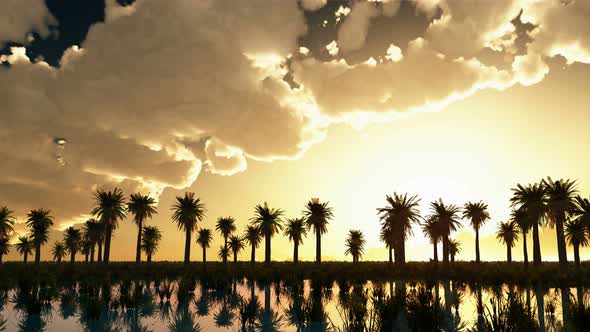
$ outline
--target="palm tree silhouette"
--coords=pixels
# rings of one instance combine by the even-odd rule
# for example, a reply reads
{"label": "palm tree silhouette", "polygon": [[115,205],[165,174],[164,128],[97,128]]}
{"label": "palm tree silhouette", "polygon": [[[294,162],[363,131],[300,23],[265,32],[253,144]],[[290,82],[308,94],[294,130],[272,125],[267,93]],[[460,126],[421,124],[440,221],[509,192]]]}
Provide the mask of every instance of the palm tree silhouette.
{"label": "palm tree silhouette", "polygon": [[17,252],[21,255],[23,255],[23,260],[24,264],[27,264],[28,258],[28,254],[29,256],[32,252],[34,247],[34,242],[31,237],[25,236],[19,236],[18,241],[15,245]]}
{"label": "palm tree silhouette", "polygon": [[547,214],[549,226],[555,226],[556,232],[558,252],[561,272],[567,272],[567,253],[566,242],[564,232],[564,224],[568,215],[575,211],[576,207],[575,202],[575,198],[577,191],[575,181],[562,179],[554,181],[549,177],[542,182],[546,188],[546,197],[548,212]]}
{"label": "palm tree silhouette", "polygon": [[185,231],[186,235],[184,259],[184,263],[188,263],[190,260],[191,233],[197,228],[197,223],[203,219],[205,211],[206,211],[204,205],[199,198],[195,198],[195,194],[191,192],[186,192],[184,197],[178,196],[176,198],[176,202],[172,209],[173,213],[172,218],[180,230]]}
{"label": "palm tree silhouette", "polygon": [[507,260],[509,263],[512,262],[512,256],[511,249],[515,244],[518,239],[519,235],[518,231],[518,227],[516,223],[512,221],[505,222],[501,222],[499,226],[497,231],[496,236],[500,241],[506,245],[507,249]]}
{"label": "palm tree silhouette", "polygon": [[288,219],[286,225],[284,233],[288,238],[289,240],[293,242],[294,246],[293,257],[293,261],[296,265],[298,263],[299,259],[298,260],[299,245],[303,244],[303,239],[307,234],[307,230],[305,224],[305,218],[291,218],[293,219]]}
{"label": "palm tree silhouette", "polygon": [[108,264],[110,256],[110,249],[112,234],[117,227],[118,221],[126,216],[126,204],[122,190],[118,188],[114,188],[112,191],[98,190],[94,193],[95,202],[95,206],[92,212],[100,221],[103,225],[104,229],[104,252],[103,263]]}
{"label": "palm tree silhouette", "polygon": [[567,241],[573,246],[574,252],[574,258],[576,267],[579,271],[580,267],[580,257],[579,250],[580,246],[587,247],[590,243],[587,236],[587,226],[581,218],[577,218],[568,220],[565,225],[564,234]]}
{"label": "palm tree silhouette", "polygon": [[387,223],[381,223],[380,236],[380,241],[384,242],[388,250],[389,256],[389,264],[393,266],[393,249],[395,245],[395,241],[394,237],[393,230]]}
{"label": "palm tree silhouette", "polygon": [[358,263],[360,258],[363,254],[365,249],[365,245],[366,241],[365,241],[363,233],[359,230],[350,230],[347,238],[345,244],[346,249],[345,251],[345,255],[351,255],[353,259],[353,263]]}
{"label": "palm tree silhouette", "polygon": [[513,194],[510,200],[513,208],[523,208],[527,213],[530,219],[533,231],[533,265],[541,265],[541,255],[539,235],[539,227],[543,225],[543,220],[547,210],[545,202],[546,187],[541,183],[541,184],[536,183],[527,185],[526,187],[518,183],[515,188],[512,188]]}
{"label": "palm tree silhouette", "polygon": [[6,206],[2,206],[1,208],[0,206],[0,238],[8,238],[14,231],[13,227],[15,223],[16,219],[13,215],[13,211],[9,210]]}
{"label": "palm tree silhouette", "polygon": [[[103,237],[102,226],[98,220],[94,219],[89,219],[84,223],[83,230],[83,237],[89,240],[90,244],[90,262],[94,262],[95,253],[95,249],[97,244],[98,244],[100,248]],[[100,257],[102,251],[99,251],[98,256]]]}
{"label": "palm tree silhouette", "polygon": [[80,243],[80,252],[84,255],[85,259],[85,263],[89,263],[89,258],[92,248],[93,244],[87,236],[86,237],[83,231],[82,235],[82,239]]}
{"label": "palm tree silhouette", "polygon": [[262,236],[261,231],[259,227],[254,225],[248,225],[245,233],[244,238],[249,244],[251,247],[251,265],[254,265],[256,256],[255,255],[256,248],[258,247],[262,239]]}
{"label": "palm tree silhouette", "polygon": [[308,230],[313,229],[316,236],[316,263],[321,263],[321,236],[326,233],[329,222],[333,217],[333,209],[329,206],[329,202],[321,203],[318,198],[311,198],[306,204],[303,214],[305,218],[306,225]]}
{"label": "palm tree silhouette", "polygon": [[206,228],[201,228],[198,232],[197,240],[196,241],[202,248],[202,257],[203,265],[205,268],[206,264],[206,249],[210,247],[212,240],[212,234],[211,230]]}
{"label": "palm tree silhouette", "polygon": [[70,253],[70,262],[75,262],[75,256],[80,249],[81,245],[82,238],[80,230],[73,227],[68,227],[64,233],[64,242],[68,252]]}
{"label": "palm tree silhouette", "polygon": [[237,257],[240,251],[244,249],[245,246],[243,240],[239,237],[234,235],[230,237],[229,244],[230,249],[233,254],[233,258],[234,264],[237,263]]}
{"label": "palm tree silhouette", "polygon": [[576,207],[572,214],[576,219],[581,219],[584,224],[589,225],[590,225],[590,199],[584,198],[580,197],[582,196],[577,196],[575,199]]}
{"label": "palm tree silhouette", "polygon": [[386,200],[388,205],[386,207],[377,209],[381,223],[382,233],[390,236],[393,241],[394,254],[396,263],[401,265],[405,264],[405,241],[408,236],[412,234],[412,223],[419,223],[421,219],[420,214],[417,208],[420,200],[416,195],[412,196],[408,196],[408,194],[403,194],[394,193],[393,196],[387,195]]}
{"label": "palm tree silhouette", "polygon": [[271,238],[277,233],[282,230],[281,218],[284,212],[280,209],[269,208],[266,202],[262,205],[258,204],[255,208],[255,216],[251,219],[255,226],[260,229],[265,238],[265,263],[270,265],[271,259]]}
{"label": "palm tree silhouette", "polygon": [[8,254],[10,250],[10,246],[11,246],[9,241],[10,241],[8,237],[0,237],[0,264],[2,264],[3,258],[3,256]]}
{"label": "palm tree silhouette", "polygon": [[463,218],[470,220],[471,225],[474,229],[476,235],[475,240],[476,262],[479,263],[480,261],[479,235],[479,228],[484,225],[490,218],[489,212],[487,211],[488,205],[480,201],[475,203],[473,202],[469,202],[464,205],[463,214]]}
{"label": "palm tree silhouette", "polygon": [[232,217],[221,217],[217,220],[215,229],[221,234],[224,239],[224,246],[227,247],[228,245],[228,239],[231,234],[236,231],[235,219]]}
{"label": "palm tree silhouette", "polygon": [[67,252],[67,249],[63,241],[56,241],[52,247],[52,251],[53,259],[58,262],[56,263],[61,263],[62,260],[65,256]]}
{"label": "palm tree silhouette", "polygon": [[136,249],[136,261],[137,263],[141,262],[141,255],[142,235],[143,230],[144,232],[143,224],[148,218],[152,218],[153,215],[157,213],[155,205],[156,203],[154,198],[138,193],[134,194],[131,194],[129,202],[127,203],[127,207],[128,211],[134,215],[134,221],[138,227],[138,231]]}
{"label": "palm tree silhouette", "polygon": [[35,209],[30,211],[27,215],[27,219],[26,223],[29,228],[31,228],[31,238],[34,244],[35,250],[35,262],[37,265],[40,261],[41,250],[41,246],[48,241],[49,228],[54,225],[53,218],[50,214],[50,210],[44,209]]}
{"label": "palm tree silhouette", "polygon": [[441,238],[441,234],[440,225],[438,222],[437,218],[432,217],[428,217],[422,225],[423,234],[430,239],[433,246],[433,262],[438,263],[438,251],[437,249],[438,243]]}
{"label": "palm tree silhouette", "polygon": [[226,266],[228,258],[229,257],[230,251],[229,247],[223,246],[221,246],[218,253],[218,259],[219,257]]}
{"label": "palm tree silhouette", "polygon": [[152,257],[159,248],[159,243],[162,237],[162,234],[158,227],[154,226],[143,226],[143,232],[141,240],[141,250],[144,251],[147,257],[147,261],[149,264],[152,260]]}
{"label": "palm tree silhouette", "polygon": [[455,239],[450,239],[449,242],[449,252],[451,264],[455,262],[455,256],[461,252],[461,246],[459,242]]}
{"label": "palm tree silhouette", "polygon": [[442,240],[443,248],[443,263],[444,267],[448,267],[449,257],[449,237],[451,233],[455,231],[461,226],[459,216],[460,208],[455,205],[450,204],[448,205],[443,202],[441,198],[439,200],[431,203],[431,214],[429,218],[433,218],[436,219],[440,226],[440,233]]}
{"label": "palm tree silhouette", "polygon": [[522,234],[523,244],[523,257],[525,268],[529,267],[528,266],[528,262],[527,239],[527,234],[531,227],[532,223],[531,219],[530,219],[528,214],[525,209],[523,207],[516,209],[511,210],[511,218],[510,220],[516,224]]}

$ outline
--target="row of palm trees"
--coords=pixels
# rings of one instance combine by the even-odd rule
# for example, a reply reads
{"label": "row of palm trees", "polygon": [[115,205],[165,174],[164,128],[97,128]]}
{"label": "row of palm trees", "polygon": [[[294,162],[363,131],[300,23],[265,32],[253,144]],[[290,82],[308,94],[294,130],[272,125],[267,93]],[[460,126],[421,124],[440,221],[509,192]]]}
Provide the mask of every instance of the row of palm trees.
{"label": "row of palm trees", "polygon": [[[575,180],[553,180],[549,178],[526,186],[518,184],[512,190],[510,219],[499,224],[497,238],[507,246],[507,260],[512,261],[512,249],[518,239],[522,236],[524,263],[528,267],[527,236],[532,229],[533,249],[533,264],[540,265],[541,259],[539,228],[546,226],[555,227],[561,270],[567,271],[566,241],[573,245],[575,262],[579,266],[579,247],[588,245],[590,230],[590,201],[578,195]],[[396,193],[386,197],[386,207],[377,209],[380,225],[380,238],[385,244],[389,252],[389,263],[405,264],[405,242],[412,233],[413,226],[418,224],[433,246],[433,261],[438,262],[438,244],[442,245],[442,265],[447,267],[461,250],[459,242],[451,235],[460,228],[462,220],[467,220],[475,232],[475,262],[480,263],[479,230],[490,218],[487,204],[480,202],[468,202],[461,207],[438,200],[430,203],[430,213],[426,216],[420,216],[418,196]],[[116,188],[111,191],[99,190],[94,194],[95,205],[92,211],[94,218],[87,221],[81,231],[70,226],[64,233],[64,240],[54,244],[53,253],[55,260],[60,261],[68,252],[72,262],[78,252],[84,253],[86,261],[94,262],[95,248],[98,248],[97,261],[109,262],[111,238],[120,221],[130,214],[138,228],[136,248],[136,261],[140,263],[142,251],[146,254],[149,262],[157,249],[162,236],[157,227],[144,224],[157,213],[155,199],[141,194],[132,194],[127,201],[121,190]],[[265,263],[271,263],[271,239],[282,231],[293,244],[293,262],[299,262],[299,248],[309,231],[314,231],[316,239],[316,262],[321,263],[321,239],[334,216],[333,209],[328,203],[314,197],[305,204],[301,217],[285,219],[283,210],[269,207],[267,203],[256,205],[254,213],[242,236],[237,234],[236,220],[232,217],[219,217],[214,228],[223,237],[224,243],[219,250],[218,256],[224,263],[232,253],[235,262],[237,256],[248,244],[251,248],[251,261],[255,262],[255,254],[264,237]],[[189,262],[193,233],[197,232],[196,243],[203,249],[203,262],[206,262],[206,252],[212,243],[213,233],[211,229],[199,227],[204,218],[206,211],[204,204],[194,193],[187,193],[177,197],[172,207],[172,220],[186,236],[184,262]],[[36,209],[27,213],[27,223],[31,235],[19,237],[16,249],[27,260],[27,256],[35,252],[35,262],[39,262],[41,246],[48,241],[48,232],[54,221],[49,210],[45,209]],[[12,232],[15,219],[11,211],[3,206],[0,210],[0,262],[9,249],[9,237]],[[358,262],[364,253],[366,243],[362,231],[350,230],[346,241],[346,255],[352,256],[354,262]]]}

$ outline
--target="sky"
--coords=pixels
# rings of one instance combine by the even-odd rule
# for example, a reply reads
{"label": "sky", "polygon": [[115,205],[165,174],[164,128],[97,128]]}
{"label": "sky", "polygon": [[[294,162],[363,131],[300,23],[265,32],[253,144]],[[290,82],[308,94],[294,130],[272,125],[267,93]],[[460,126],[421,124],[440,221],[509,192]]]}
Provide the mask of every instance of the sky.
{"label": "sky", "polygon": [[[495,238],[496,225],[509,217],[511,188],[547,177],[576,179],[580,193],[587,198],[590,192],[590,95],[590,59],[589,2],[581,1],[508,0],[488,2],[437,0],[393,1],[227,1],[155,0],[120,1],[6,0],[0,13],[0,116],[0,205],[6,205],[18,215],[17,234],[25,234],[24,217],[30,208],[50,208],[57,223],[43,256],[66,227],[84,222],[93,206],[92,196],[96,189],[122,188],[125,193],[147,192],[158,200],[158,215],[148,222],[162,229],[163,239],[155,260],[180,260],[183,256],[183,235],[169,219],[174,197],[193,190],[208,208],[202,227],[213,228],[218,216],[235,216],[241,234],[252,216],[255,205],[266,201],[273,207],[284,209],[287,217],[299,217],[306,201],[315,196],[330,203],[335,213],[322,244],[324,260],[351,259],[344,256],[344,239],[350,229],[362,229],[367,240],[366,260],[385,260],[388,253],[378,239],[377,208],[385,205],[385,195],[400,192],[420,196],[422,214],[427,216],[429,203],[439,198],[456,205],[482,200],[489,205],[491,219],[482,230],[482,260],[505,260],[505,249]],[[121,221],[112,244],[113,260],[133,259],[136,227],[129,218]],[[417,226],[405,249],[409,260],[429,260],[433,251]],[[466,225],[454,235],[462,244],[459,260],[474,259],[474,232]],[[556,260],[555,230],[547,228],[542,233],[542,252],[545,259]],[[293,247],[282,235],[273,240],[273,259],[289,260]],[[315,245],[310,236],[300,250],[300,258],[313,260]],[[514,259],[523,259],[520,240],[514,249]],[[211,251],[218,250],[222,238],[217,234]],[[192,260],[200,260],[200,251],[193,249]],[[590,259],[590,250],[583,248],[582,256]],[[7,258],[20,259],[13,251]],[[239,257],[248,259],[248,250]]]}

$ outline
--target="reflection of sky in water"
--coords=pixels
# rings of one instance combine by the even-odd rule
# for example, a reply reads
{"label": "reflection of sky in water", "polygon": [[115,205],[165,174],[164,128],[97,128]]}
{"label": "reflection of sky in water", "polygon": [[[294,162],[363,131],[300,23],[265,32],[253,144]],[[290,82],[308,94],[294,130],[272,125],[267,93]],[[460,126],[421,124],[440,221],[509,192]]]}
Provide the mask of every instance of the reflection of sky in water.
{"label": "reflection of sky in water", "polygon": [[[171,295],[169,315],[166,316],[166,302],[160,300],[153,283],[150,283],[151,296],[144,292],[137,305],[139,309],[136,315],[134,302],[126,302],[125,298],[120,296],[122,290],[119,285],[112,287],[109,318],[112,330],[118,331],[139,330],[131,328],[138,322],[142,327],[141,331],[170,331],[176,316],[183,322],[177,322],[177,327],[184,322],[190,324],[192,318],[202,331],[241,331],[240,316],[237,297],[230,295],[238,294],[247,301],[252,295],[250,284],[246,282],[238,282],[225,291],[207,290],[204,297],[202,287],[198,283],[193,296],[188,302],[188,307],[179,306],[176,294]],[[43,323],[39,324],[38,316],[30,315],[27,323],[31,326],[45,325],[43,330],[49,332],[76,331],[83,330],[82,317],[97,308],[90,306],[81,309],[81,294],[69,292],[73,288],[65,288],[57,291],[48,290],[52,297],[51,305],[37,307],[33,302],[19,297],[17,291],[13,289],[5,295],[1,315],[5,321],[5,331],[16,331],[23,327],[23,319],[27,316],[22,308],[28,308],[33,311],[40,310]],[[295,302],[292,288],[284,286],[278,287],[274,284],[267,286],[256,284],[254,294],[260,302],[260,310],[264,314],[269,304],[272,311],[271,317],[275,324],[266,323],[282,331],[298,331],[288,318],[289,307]],[[446,312],[445,301],[449,301],[452,305],[449,312],[455,313],[458,299],[458,310],[461,322],[467,328],[472,328],[477,320],[477,291],[468,286],[451,282],[438,284],[438,290],[430,288],[431,293],[439,295],[442,309]],[[544,325],[548,328],[553,327],[559,329],[562,325],[562,297],[559,289],[551,288],[536,292],[534,288],[528,290],[512,286],[512,290],[521,295],[523,300],[537,312],[537,303],[544,307],[543,314]],[[323,307],[326,313],[328,327],[343,325],[343,306],[339,303],[342,298],[337,282],[332,287],[323,289]],[[509,286],[503,286],[482,288],[482,301],[484,305],[489,305],[492,299],[511,290]],[[393,294],[401,290],[402,283],[381,283],[384,294]],[[305,281],[303,291],[303,299],[312,299],[311,282]],[[408,282],[405,290],[406,294],[415,291],[420,285]],[[373,285],[369,281],[362,288],[371,292]],[[536,294],[543,294],[543,302],[537,302]],[[572,298],[576,298],[577,290],[571,287]],[[269,331],[258,324],[256,330]],[[74,294],[70,299],[63,294]],[[69,313],[70,317],[64,319],[64,314]],[[73,303],[74,307],[62,303]],[[132,294],[132,288],[127,293]],[[224,313],[223,308],[229,308]]]}

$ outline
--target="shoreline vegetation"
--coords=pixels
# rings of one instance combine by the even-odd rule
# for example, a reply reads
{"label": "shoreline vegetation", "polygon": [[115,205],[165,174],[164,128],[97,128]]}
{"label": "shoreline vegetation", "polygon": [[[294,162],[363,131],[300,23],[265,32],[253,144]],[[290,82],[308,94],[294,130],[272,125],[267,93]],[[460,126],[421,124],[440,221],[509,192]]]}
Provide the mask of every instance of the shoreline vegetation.
{"label": "shoreline vegetation", "polygon": [[208,262],[205,266],[201,263],[163,262],[140,263],[128,262],[112,262],[108,265],[83,263],[58,264],[53,262],[43,262],[37,265],[26,265],[21,262],[5,262],[0,269],[0,287],[13,287],[23,283],[30,283],[51,286],[81,282],[107,282],[141,280],[195,280],[216,284],[225,284],[237,279],[255,280],[259,282],[284,282],[288,284],[305,280],[319,281],[325,284],[336,282],[355,282],[404,280],[408,282],[431,283],[448,280],[481,285],[493,285],[504,284],[526,286],[542,284],[547,287],[569,287],[590,286],[590,264],[586,262],[578,269],[570,269],[569,273],[560,272],[559,262],[547,262],[535,267],[526,267],[522,262],[455,262],[448,270],[432,262],[408,262],[402,267],[393,266],[385,262],[343,262],[327,261],[320,264],[312,262],[274,262],[270,264],[243,262],[227,264],[220,262]]}

